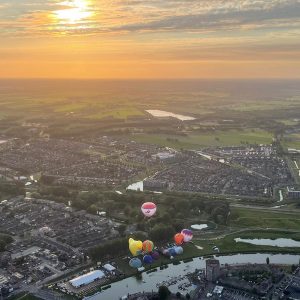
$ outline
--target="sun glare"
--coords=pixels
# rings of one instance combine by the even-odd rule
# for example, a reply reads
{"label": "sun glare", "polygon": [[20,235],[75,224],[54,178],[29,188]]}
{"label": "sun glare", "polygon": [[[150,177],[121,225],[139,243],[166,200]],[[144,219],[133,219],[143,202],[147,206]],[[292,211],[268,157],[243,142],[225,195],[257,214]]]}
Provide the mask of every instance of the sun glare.
{"label": "sun glare", "polygon": [[59,4],[70,8],[66,8],[55,11],[55,16],[58,22],[63,22],[69,24],[74,24],[79,23],[90,18],[93,14],[93,13],[90,9],[89,5],[89,1],[85,0],[75,0],[71,1],[64,1]]}

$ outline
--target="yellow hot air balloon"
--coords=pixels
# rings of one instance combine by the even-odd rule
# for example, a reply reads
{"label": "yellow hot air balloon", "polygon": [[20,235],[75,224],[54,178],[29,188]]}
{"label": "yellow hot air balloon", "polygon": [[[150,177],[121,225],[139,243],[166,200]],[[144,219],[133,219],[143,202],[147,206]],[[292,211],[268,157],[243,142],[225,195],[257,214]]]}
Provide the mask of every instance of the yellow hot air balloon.
{"label": "yellow hot air balloon", "polygon": [[135,256],[139,255],[142,251],[143,245],[142,241],[138,240],[133,240],[135,239],[131,238],[129,240],[129,249],[132,255]]}

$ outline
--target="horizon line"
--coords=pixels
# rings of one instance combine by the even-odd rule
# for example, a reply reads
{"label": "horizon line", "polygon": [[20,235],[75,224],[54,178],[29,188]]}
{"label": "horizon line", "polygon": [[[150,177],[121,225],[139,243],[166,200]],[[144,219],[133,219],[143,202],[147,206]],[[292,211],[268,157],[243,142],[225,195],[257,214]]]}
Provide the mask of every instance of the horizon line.
{"label": "horizon line", "polygon": [[185,81],[192,80],[300,80],[300,77],[240,77],[242,78],[234,77],[221,77],[213,78],[209,77],[205,78],[206,77],[176,78],[149,78],[151,77],[145,78],[109,78],[93,77],[89,78],[67,77],[56,77],[58,78],[50,77],[0,77],[0,80],[77,80],[90,81],[94,80],[115,81],[182,81],[187,80]]}

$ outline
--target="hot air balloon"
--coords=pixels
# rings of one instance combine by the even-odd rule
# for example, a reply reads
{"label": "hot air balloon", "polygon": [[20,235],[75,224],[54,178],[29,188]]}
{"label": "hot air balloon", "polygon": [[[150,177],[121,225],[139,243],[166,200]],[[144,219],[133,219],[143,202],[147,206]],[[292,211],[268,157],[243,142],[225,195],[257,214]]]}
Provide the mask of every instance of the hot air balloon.
{"label": "hot air balloon", "polygon": [[159,257],[159,253],[156,251],[154,251],[150,253],[151,257],[155,260],[157,260]]}
{"label": "hot air balloon", "polygon": [[132,238],[130,238],[129,241],[129,249],[132,255],[135,256],[139,255],[142,251],[143,245],[142,241],[139,240],[137,241]]}
{"label": "hot air balloon", "polygon": [[176,245],[180,245],[184,242],[184,238],[183,234],[179,233],[177,233],[176,235],[175,233],[174,240],[176,244]]}
{"label": "hot air balloon", "polygon": [[142,263],[140,259],[138,258],[133,258],[129,261],[129,265],[133,268],[136,268],[137,269],[141,267],[142,265]]}
{"label": "hot air balloon", "polygon": [[147,217],[150,217],[154,215],[156,211],[156,205],[154,203],[150,202],[148,202],[144,203],[141,207],[141,210],[143,214]]}
{"label": "hot air balloon", "polygon": [[143,261],[145,264],[149,264],[153,263],[153,257],[152,259],[151,255],[146,255],[143,257]]}
{"label": "hot air balloon", "polygon": [[174,256],[173,257],[177,255],[176,250],[175,252],[175,248],[170,248],[168,249],[169,251],[170,256]]}
{"label": "hot air balloon", "polygon": [[148,253],[153,251],[154,247],[154,245],[152,241],[148,240],[147,240],[143,242],[143,251]]}
{"label": "hot air balloon", "polygon": [[170,257],[169,249],[163,249],[163,252],[162,250],[163,255]]}
{"label": "hot air balloon", "polygon": [[177,255],[179,255],[183,254],[183,248],[181,246],[178,246],[174,247],[174,249]]}
{"label": "hot air balloon", "polygon": [[181,233],[184,237],[184,242],[188,242],[192,240],[193,236],[193,232],[191,230],[187,229],[183,229],[181,232]]}

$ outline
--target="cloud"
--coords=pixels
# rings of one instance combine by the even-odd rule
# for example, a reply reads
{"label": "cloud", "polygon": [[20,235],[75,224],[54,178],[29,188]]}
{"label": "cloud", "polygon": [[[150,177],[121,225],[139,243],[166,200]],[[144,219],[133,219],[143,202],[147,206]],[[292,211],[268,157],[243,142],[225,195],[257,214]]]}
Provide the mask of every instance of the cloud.
{"label": "cloud", "polygon": [[26,1],[16,0],[5,1],[0,6],[0,26],[5,29],[0,35],[8,32],[17,35],[21,33],[30,35],[51,33],[56,34],[85,34],[135,32],[185,32],[189,31],[206,32],[212,32],[240,30],[244,31],[265,29],[270,30],[278,30],[279,28],[292,29],[296,28],[300,30],[300,0],[177,0],[109,0],[85,0],[88,11],[92,13],[93,17],[84,18],[75,24],[70,24],[65,20],[55,20],[54,16],[56,11],[76,6],[76,0],[63,1],[37,0]]}

